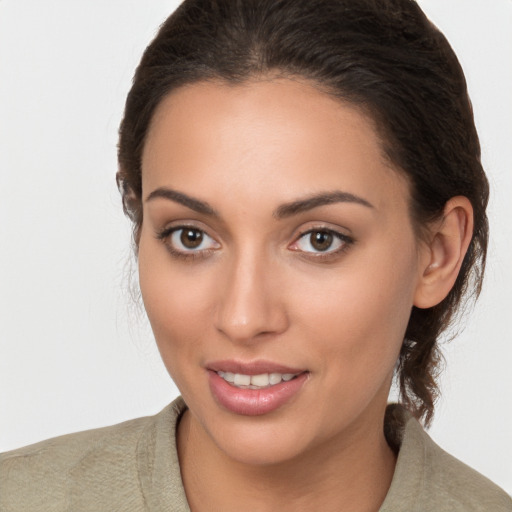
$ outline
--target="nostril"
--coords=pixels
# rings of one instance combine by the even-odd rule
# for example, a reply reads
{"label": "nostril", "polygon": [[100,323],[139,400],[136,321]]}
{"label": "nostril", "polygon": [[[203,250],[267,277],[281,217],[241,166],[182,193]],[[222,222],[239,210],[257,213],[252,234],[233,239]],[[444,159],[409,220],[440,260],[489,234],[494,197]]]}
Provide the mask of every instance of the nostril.
{"label": "nostril", "polygon": [[245,251],[238,261],[233,261],[227,274],[219,289],[215,318],[215,327],[227,337],[235,342],[246,342],[261,341],[286,330],[288,323],[285,306],[285,302],[281,298],[281,290],[277,287],[272,270],[262,257],[254,252]]}
{"label": "nostril", "polygon": [[280,311],[276,308],[268,309],[252,310],[251,315],[243,314],[239,309],[225,310],[221,311],[217,318],[216,325],[217,330],[233,341],[236,342],[248,342],[263,341],[285,331],[288,325],[288,321],[284,311]]}

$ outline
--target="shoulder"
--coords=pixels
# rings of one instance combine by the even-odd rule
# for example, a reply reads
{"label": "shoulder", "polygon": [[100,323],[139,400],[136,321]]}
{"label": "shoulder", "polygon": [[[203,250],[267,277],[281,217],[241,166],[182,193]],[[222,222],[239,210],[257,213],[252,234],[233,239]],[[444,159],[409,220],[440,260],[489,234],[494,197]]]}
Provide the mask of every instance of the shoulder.
{"label": "shoulder", "polygon": [[[173,416],[173,403],[155,416],[144,417],[107,427],[61,436],[19,449],[0,454],[0,479],[2,491],[0,495],[0,510],[7,511],[35,510],[40,511],[50,510],[55,511],[75,509],[72,505],[81,496],[89,495],[92,499],[90,509],[101,504],[108,503],[113,505],[125,504],[127,499],[131,502],[132,510],[136,510],[137,493],[132,492],[139,486],[139,445],[143,442],[145,450],[155,435],[156,424],[164,418]],[[90,510],[81,506],[80,510]],[[141,511],[143,505],[141,496]]]}
{"label": "shoulder", "polygon": [[451,455],[438,446],[421,428],[413,419],[416,424],[413,428],[420,431],[419,435],[424,436],[425,460],[425,476],[423,493],[429,500],[433,495],[441,502],[453,504],[449,510],[512,512],[512,499],[500,488],[484,476]]}
{"label": "shoulder", "polygon": [[416,420],[408,416],[401,437],[400,448],[394,476],[388,495],[380,511],[402,511],[440,512],[444,511],[459,512],[477,511],[512,512],[512,499],[501,489],[484,476],[449,454],[435,443]]}

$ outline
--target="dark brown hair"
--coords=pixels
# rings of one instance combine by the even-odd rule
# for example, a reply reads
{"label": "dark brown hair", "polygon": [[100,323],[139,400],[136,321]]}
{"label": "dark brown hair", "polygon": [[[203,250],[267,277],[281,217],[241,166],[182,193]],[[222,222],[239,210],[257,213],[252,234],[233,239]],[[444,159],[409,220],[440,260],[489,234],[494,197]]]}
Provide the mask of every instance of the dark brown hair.
{"label": "dark brown hair", "polygon": [[141,156],[149,126],[156,108],[168,93],[180,86],[206,80],[220,80],[226,83],[241,83],[255,77],[269,74],[307,79],[329,93],[362,109],[375,121],[386,154],[394,167],[408,178],[411,190],[411,215],[418,232],[429,222],[442,216],[445,203],[452,197],[462,195],[469,199],[474,209],[474,233],[455,285],[444,301],[430,309],[413,308],[398,362],[397,373],[402,402],[418,417],[429,423],[432,417],[437,391],[436,380],[440,359],[438,339],[470,297],[476,297],[480,291],[487,249],[488,227],[485,211],[488,199],[488,183],[481,165],[480,148],[465,80],[460,64],[446,39],[428,19],[413,0],[186,0],[165,22],[145,52],[135,74],[120,130],[118,184],[122,194],[124,210],[134,223],[134,240],[137,247],[142,221]]}

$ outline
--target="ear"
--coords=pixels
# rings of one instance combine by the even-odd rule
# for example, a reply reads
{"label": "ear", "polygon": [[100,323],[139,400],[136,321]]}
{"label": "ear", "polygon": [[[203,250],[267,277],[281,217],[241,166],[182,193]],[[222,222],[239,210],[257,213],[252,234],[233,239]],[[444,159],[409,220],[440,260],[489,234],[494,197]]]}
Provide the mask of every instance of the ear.
{"label": "ear", "polygon": [[449,293],[455,282],[472,237],[473,231],[473,209],[469,200],[461,195],[452,198],[446,203],[442,219],[429,227],[430,231],[428,240],[421,249],[420,268],[420,275],[414,298],[414,305],[419,308],[428,308],[439,304]]}

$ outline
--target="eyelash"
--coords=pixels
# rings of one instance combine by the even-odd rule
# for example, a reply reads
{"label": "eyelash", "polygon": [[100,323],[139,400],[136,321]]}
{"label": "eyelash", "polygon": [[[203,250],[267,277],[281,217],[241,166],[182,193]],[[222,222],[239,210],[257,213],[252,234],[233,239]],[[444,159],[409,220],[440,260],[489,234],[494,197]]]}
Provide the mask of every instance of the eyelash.
{"label": "eyelash", "polygon": [[203,259],[211,255],[216,249],[204,249],[196,251],[192,250],[188,251],[176,250],[169,241],[173,234],[179,231],[187,229],[200,232],[212,239],[204,230],[192,225],[181,225],[169,227],[157,232],[156,237],[157,239],[162,241],[169,252],[172,256],[180,259],[187,260]]}
{"label": "eyelash", "polygon": [[316,252],[299,251],[303,257],[317,261],[326,261],[335,259],[339,256],[347,251],[355,242],[353,238],[330,228],[322,227],[313,227],[301,232],[292,244],[295,244],[304,237],[313,233],[326,233],[333,236],[335,239],[339,240],[342,244],[338,249]]}
{"label": "eyelash", "polygon": [[[311,252],[291,249],[301,253],[301,257],[318,261],[325,261],[334,259],[348,250],[355,242],[353,238],[332,229],[323,227],[314,227],[301,232],[291,245],[297,244],[302,238],[313,233],[326,233],[343,243],[338,249],[329,251]],[[193,260],[206,258],[212,254],[216,249],[208,249],[184,251],[175,249],[169,241],[170,237],[175,233],[187,229],[200,232],[212,239],[204,230],[192,225],[180,225],[163,229],[156,234],[156,238],[163,242],[170,254],[174,257],[185,260]]]}

